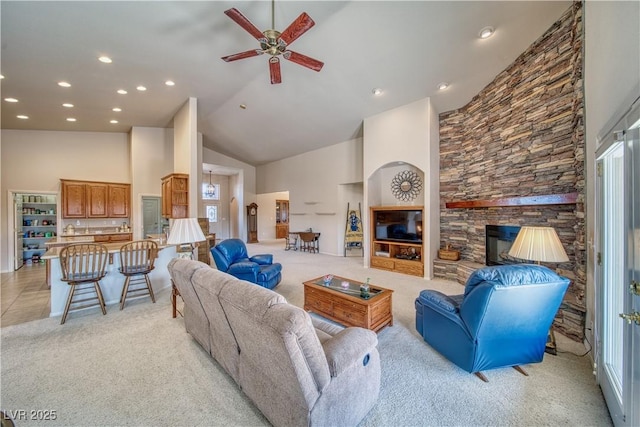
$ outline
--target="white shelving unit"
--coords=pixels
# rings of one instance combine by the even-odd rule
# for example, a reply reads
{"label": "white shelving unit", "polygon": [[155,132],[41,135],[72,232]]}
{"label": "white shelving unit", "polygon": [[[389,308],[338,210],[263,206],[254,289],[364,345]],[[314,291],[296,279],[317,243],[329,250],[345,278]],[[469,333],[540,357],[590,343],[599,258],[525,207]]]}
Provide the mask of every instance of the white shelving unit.
{"label": "white shelving unit", "polygon": [[46,250],[44,243],[49,239],[56,236],[56,224],[57,218],[55,202],[27,202],[23,201],[22,205],[23,233],[23,258],[25,261],[30,260],[34,261],[34,255],[38,259]]}

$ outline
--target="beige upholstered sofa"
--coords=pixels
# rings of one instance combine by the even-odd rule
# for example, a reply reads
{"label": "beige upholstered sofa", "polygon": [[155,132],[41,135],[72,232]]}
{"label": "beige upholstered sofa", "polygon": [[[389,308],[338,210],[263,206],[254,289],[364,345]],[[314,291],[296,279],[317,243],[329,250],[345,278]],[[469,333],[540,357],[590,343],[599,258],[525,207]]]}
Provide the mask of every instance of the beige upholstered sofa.
{"label": "beige upholstered sofa", "polygon": [[376,333],[360,328],[342,328],[310,317],[307,312],[286,302],[285,298],[275,292],[228,275],[197,261],[174,259],[168,266],[170,274],[184,301],[184,320],[186,329],[225,370],[272,424],[279,426],[355,426],[364,418],[378,399],[380,384],[380,363]]}

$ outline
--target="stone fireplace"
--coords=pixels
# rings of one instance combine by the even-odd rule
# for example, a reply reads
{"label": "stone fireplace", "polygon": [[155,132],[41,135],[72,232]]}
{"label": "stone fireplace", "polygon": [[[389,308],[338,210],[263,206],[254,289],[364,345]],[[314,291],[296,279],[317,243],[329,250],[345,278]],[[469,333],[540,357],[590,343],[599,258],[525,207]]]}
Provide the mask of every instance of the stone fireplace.
{"label": "stone fireplace", "polygon": [[[572,281],[554,323],[556,330],[579,342],[584,338],[586,262],[584,194],[585,190],[582,61],[582,3],[576,1],[548,30],[465,106],[459,109],[440,114],[440,246],[458,250],[462,256],[457,265],[469,269],[481,267],[487,262],[485,234],[487,225],[510,226],[551,226],[557,231],[570,262],[546,265]],[[436,265],[437,259],[434,263],[434,275],[444,272],[451,275],[451,264]]]}
{"label": "stone fireplace", "polygon": [[492,225],[488,224],[485,227],[485,265],[504,265],[522,262],[509,256],[508,252],[516,238],[521,226]]}

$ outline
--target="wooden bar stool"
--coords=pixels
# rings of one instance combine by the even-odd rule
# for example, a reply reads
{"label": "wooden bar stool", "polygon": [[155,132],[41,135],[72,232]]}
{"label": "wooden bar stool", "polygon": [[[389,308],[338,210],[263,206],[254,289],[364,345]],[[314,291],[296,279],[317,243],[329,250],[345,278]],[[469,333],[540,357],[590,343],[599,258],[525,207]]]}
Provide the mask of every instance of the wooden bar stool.
{"label": "wooden bar stool", "polygon": [[149,295],[153,303],[155,303],[155,298],[151,284],[148,275],[154,268],[154,264],[158,251],[158,244],[152,240],[138,240],[123,245],[120,250],[120,272],[126,277],[120,300],[120,311],[124,308],[126,299],[129,294],[133,296]]}
{"label": "wooden bar stool", "polygon": [[[108,255],[108,250],[104,245],[93,243],[84,243],[82,244],[72,244],[62,248],[59,256],[62,273],[62,280],[69,284],[70,289],[61,322],[63,325],[72,306],[74,311],[100,305],[103,315],[107,313],[99,282],[106,274],[106,266]],[[78,306],[75,304],[83,304]]]}

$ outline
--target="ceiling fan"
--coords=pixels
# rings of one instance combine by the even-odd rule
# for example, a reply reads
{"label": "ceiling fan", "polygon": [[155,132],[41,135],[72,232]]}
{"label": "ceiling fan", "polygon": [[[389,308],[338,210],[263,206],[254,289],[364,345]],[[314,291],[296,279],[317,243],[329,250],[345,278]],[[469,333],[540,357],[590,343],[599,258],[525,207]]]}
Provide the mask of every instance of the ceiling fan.
{"label": "ceiling fan", "polygon": [[323,67],[324,63],[304,55],[287,49],[287,47],[312,27],[316,24],[305,11],[285,29],[282,33],[274,29],[274,4],[275,0],[272,0],[272,29],[266,30],[262,32],[249,21],[241,12],[234,8],[225,11],[223,12],[260,42],[260,49],[255,49],[246,51],[223,57],[222,59],[227,62],[238,60],[261,55],[266,53],[270,55],[269,64],[271,84],[278,84],[282,82],[279,55],[288,60],[318,72]]}

